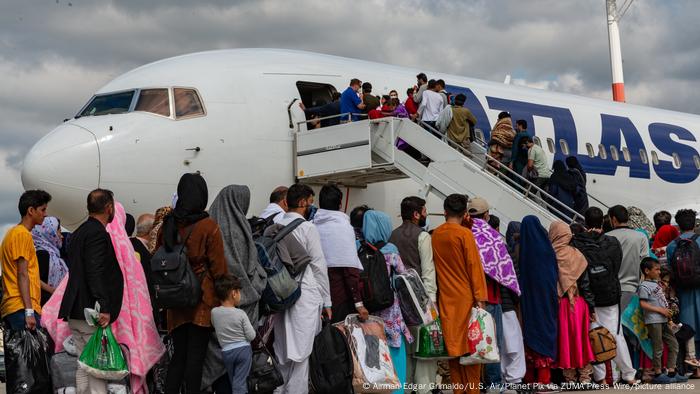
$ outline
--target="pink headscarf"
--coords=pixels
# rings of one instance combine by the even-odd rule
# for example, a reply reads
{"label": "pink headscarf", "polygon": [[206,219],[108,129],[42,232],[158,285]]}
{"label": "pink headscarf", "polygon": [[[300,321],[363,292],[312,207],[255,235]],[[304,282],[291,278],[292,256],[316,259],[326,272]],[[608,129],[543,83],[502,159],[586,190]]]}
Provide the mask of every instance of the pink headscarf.
{"label": "pink headscarf", "polygon": [[[128,362],[131,379],[131,385],[133,393],[141,393],[146,392],[146,374],[161,357],[165,350],[152,317],[152,308],[150,298],[143,268],[138,260],[124,227],[126,216],[123,206],[115,201],[115,218],[106,228],[111,238],[115,253],[124,277],[124,290],[121,311],[118,318],[111,326],[114,335],[118,342],[126,346],[129,350],[129,357]],[[67,322],[58,319],[58,313],[68,279],[67,275],[61,282],[51,298],[43,308],[42,323],[55,342],[57,352],[63,350],[63,341],[72,334]]]}

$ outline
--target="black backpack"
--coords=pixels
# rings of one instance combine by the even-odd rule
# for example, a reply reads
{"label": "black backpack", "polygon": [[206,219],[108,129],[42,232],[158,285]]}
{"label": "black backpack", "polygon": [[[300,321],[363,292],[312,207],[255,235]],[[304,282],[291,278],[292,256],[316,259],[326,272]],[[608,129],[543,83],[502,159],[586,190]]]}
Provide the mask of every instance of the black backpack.
{"label": "black backpack", "polygon": [[256,239],[255,243],[260,263],[267,273],[267,281],[261,297],[263,312],[267,314],[279,312],[289,308],[301,297],[301,282],[306,267],[311,259],[308,255],[298,256],[291,256],[290,251],[282,241],[300,225],[306,221],[303,219],[297,219],[285,226],[275,225],[270,227],[271,230]]}
{"label": "black backpack", "polygon": [[248,392],[252,394],[271,394],[278,387],[284,384],[284,380],[279,368],[276,358],[268,351],[266,347],[261,345],[254,348],[253,350],[251,366],[247,380]]}
{"label": "black backpack", "polygon": [[368,242],[364,241],[358,252],[363,269],[360,275],[360,279],[362,287],[362,297],[365,308],[371,313],[377,312],[387,308],[393,304],[394,300],[394,293],[391,280],[387,270],[385,257],[380,249],[385,244],[381,243],[375,246]]}
{"label": "black backpack", "polygon": [[353,393],[352,383],[353,371],[354,366],[351,354],[345,337],[338,328],[330,324],[325,323],[323,328],[319,334],[315,337],[312,352],[310,358],[310,364],[309,375],[314,394],[349,394]]}
{"label": "black backpack", "polygon": [[681,288],[692,288],[700,286],[700,248],[696,241],[700,235],[696,234],[689,238],[676,238],[676,247],[669,261],[672,273],[673,284]]}
{"label": "black backpack", "polygon": [[254,240],[261,237],[266,229],[274,224],[274,218],[283,213],[279,212],[266,218],[254,216],[248,220],[252,235]]}
{"label": "black backpack", "polygon": [[157,249],[151,260],[151,277],[155,304],[160,308],[192,308],[198,305],[202,296],[200,278],[194,273],[187,256],[187,249],[185,245],[191,234],[196,224],[191,226],[184,240],[173,247],[172,251],[168,251],[164,244]]}
{"label": "black backpack", "polygon": [[611,257],[607,252],[604,244],[604,239],[597,240],[584,235],[574,237],[573,244],[585,257],[588,263],[587,269],[591,292],[593,293],[596,306],[600,307],[617,305],[620,301],[621,293],[621,287],[618,275],[614,270],[614,265]]}

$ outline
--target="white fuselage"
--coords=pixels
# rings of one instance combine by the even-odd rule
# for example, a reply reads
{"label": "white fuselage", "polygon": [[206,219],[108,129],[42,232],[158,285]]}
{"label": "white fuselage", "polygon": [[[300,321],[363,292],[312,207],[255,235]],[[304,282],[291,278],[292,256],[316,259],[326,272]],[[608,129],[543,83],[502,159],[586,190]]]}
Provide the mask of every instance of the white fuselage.
{"label": "white fuselage", "polygon": [[[303,110],[291,100],[301,97],[296,82],[327,84],[342,92],[353,77],[372,82],[374,94],[386,94],[395,88],[403,101],[419,70],[299,51],[264,49],[242,49],[197,53],[159,61],[133,70],[106,84],[95,95],[139,89],[169,88],[170,117],[139,111],[97,116],[83,116],[64,122],[36,144],[25,159],[22,175],[24,189],[43,188],[53,195],[51,213],[62,218],[63,225],[72,228],[86,217],[85,195],[97,186],[111,189],[129,212],[136,215],[170,204],[180,176],[186,172],[201,172],[209,184],[210,203],[222,187],[231,184],[247,184],[252,191],[251,216],[267,206],[269,193],[278,185],[288,185],[294,182],[293,142],[298,122],[306,121]],[[699,116],[482,81],[446,74],[428,73],[429,78],[446,80],[449,92],[468,92],[474,96],[467,104],[480,121],[477,127],[487,131],[494,125],[499,111],[510,111],[514,120],[526,118],[551,160],[576,153],[588,173],[588,192],[607,205],[636,205],[650,214],[659,209],[700,208],[700,195],[696,179],[700,170],[699,145],[694,134],[700,132]],[[401,198],[418,192],[419,185],[409,179],[350,190],[348,206],[366,204],[397,216]],[[174,117],[173,87],[192,88],[198,92],[204,107],[204,115],[178,119]],[[433,201],[431,211],[440,211],[440,205]],[[606,159],[599,157],[602,141]]]}

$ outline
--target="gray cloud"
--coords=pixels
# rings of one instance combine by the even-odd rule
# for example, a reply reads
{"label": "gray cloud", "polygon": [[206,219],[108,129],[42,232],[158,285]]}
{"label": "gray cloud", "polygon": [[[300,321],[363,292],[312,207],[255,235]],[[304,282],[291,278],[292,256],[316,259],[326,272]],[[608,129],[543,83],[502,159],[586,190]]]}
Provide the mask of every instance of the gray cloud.
{"label": "gray cloud", "polygon": [[[136,66],[170,56],[211,49],[245,47],[279,47],[314,51],[499,81],[511,73],[517,83],[602,98],[610,98],[610,76],[604,1],[540,0],[521,2],[512,0],[444,1],[343,0],[331,2],[319,0],[274,1],[232,1],[137,0],[103,1],[63,0],[45,1],[0,2],[0,171],[14,181],[0,183],[0,224],[16,220],[13,207],[20,190],[18,178],[22,157],[33,143],[73,113],[104,83]],[[695,20],[700,11],[700,1],[684,1],[637,0],[621,23],[624,62],[628,101],[700,114],[699,70],[700,47],[697,43],[700,27]]]}

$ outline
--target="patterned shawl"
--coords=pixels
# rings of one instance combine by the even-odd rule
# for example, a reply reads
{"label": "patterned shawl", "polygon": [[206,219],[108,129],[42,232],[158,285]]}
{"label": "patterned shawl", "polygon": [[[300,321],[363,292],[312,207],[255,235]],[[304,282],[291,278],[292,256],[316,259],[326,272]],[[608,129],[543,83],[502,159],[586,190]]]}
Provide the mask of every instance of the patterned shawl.
{"label": "patterned shawl", "polygon": [[518,296],[521,294],[520,289],[512,260],[508,252],[508,248],[501,235],[489,225],[486,221],[475,218],[471,229],[480,253],[483,267],[486,274],[500,284],[515,292]]}
{"label": "patterned shawl", "polygon": [[158,239],[158,235],[163,224],[164,218],[172,212],[172,208],[166,206],[158,209],[155,214],[154,220],[154,224],[149,234],[149,242],[147,246],[148,249],[151,254],[155,254]]}
{"label": "patterned shawl", "polygon": [[[128,364],[130,373],[132,391],[137,394],[147,392],[146,383],[146,374],[162,356],[165,350],[154,322],[153,318],[151,302],[143,269],[137,258],[132,245],[126,233],[124,225],[126,215],[123,206],[115,201],[115,218],[107,227],[124,279],[124,294],[121,311],[118,318],[111,326],[114,336],[119,343],[126,345],[129,350]],[[62,350],[64,340],[71,335],[67,322],[58,319],[58,313],[68,279],[67,275],[61,283],[43,309],[42,324],[53,338],[57,352]]]}
{"label": "patterned shawl", "polygon": [[59,235],[60,231],[60,225],[58,219],[54,217],[46,217],[41,225],[36,225],[31,231],[36,250],[42,250],[48,252],[50,258],[48,282],[49,286],[56,288],[60,283],[64,276],[68,275],[68,269],[65,262],[60,256],[61,240]]}
{"label": "patterned shawl", "polygon": [[515,131],[513,130],[511,118],[503,118],[496,123],[491,133],[491,142],[488,144],[491,145],[494,143],[505,149],[512,149],[513,141],[516,135]]}

